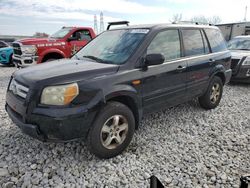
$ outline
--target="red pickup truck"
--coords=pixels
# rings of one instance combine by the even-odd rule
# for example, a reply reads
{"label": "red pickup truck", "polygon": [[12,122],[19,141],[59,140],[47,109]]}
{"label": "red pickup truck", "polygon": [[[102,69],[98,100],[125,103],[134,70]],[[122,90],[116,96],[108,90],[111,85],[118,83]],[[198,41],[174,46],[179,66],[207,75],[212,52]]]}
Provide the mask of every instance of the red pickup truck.
{"label": "red pickup truck", "polygon": [[57,59],[64,58],[68,58],[75,53],[84,46],[92,39],[96,36],[92,28],[86,27],[64,27],[48,38],[36,38],[24,39],[16,41],[13,44],[14,53],[13,54],[13,61],[17,67],[23,67],[50,61]]}

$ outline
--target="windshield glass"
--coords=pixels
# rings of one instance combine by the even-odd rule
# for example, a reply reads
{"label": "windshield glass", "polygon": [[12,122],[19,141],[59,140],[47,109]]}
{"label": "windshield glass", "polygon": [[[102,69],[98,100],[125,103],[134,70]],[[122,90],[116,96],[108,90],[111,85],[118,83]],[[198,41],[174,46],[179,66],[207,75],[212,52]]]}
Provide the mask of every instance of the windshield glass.
{"label": "windshield glass", "polygon": [[236,38],[234,39],[230,41],[229,41],[228,45],[228,49],[233,50],[250,50],[250,39],[238,38]]}
{"label": "windshield glass", "polygon": [[73,58],[77,58],[79,59],[84,58],[88,58],[101,63],[117,64],[121,64],[125,62],[132,54],[134,51],[138,46],[145,36],[148,33],[149,29],[124,29],[122,30],[111,30],[103,33],[96,38],[92,41],[76,54]]}
{"label": "windshield glass", "polygon": [[63,28],[61,29],[55,33],[50,36],[50,38],[63,38],[70,32],[72,28]]}

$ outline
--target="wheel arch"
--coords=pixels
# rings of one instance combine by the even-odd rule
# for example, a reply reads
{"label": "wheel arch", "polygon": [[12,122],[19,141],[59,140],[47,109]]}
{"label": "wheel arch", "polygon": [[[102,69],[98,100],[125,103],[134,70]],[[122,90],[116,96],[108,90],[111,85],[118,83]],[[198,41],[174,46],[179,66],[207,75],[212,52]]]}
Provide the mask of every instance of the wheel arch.
{"label": "wheel arch", "polygon": [[114,101],[119,102],[129,107],[133,114],[135,118],[135,121],[136,129],[138,129],[140,122],[142,118],[142,114],[141,105],[136,96],[133,96],[136,94],[126,91],[122,91],[124,92],[119,92],[119,95],[116,94],[118,93],[112,93],[106,96],[106,103],[110,101]]}
{"label": "wheel arch", "polygon": [[224,66],[220,65],[219,65],[215,67],[214,68],[211,72],[210,76],[210,80],[215,76],[217,76],[222,80],[223,84],[223,86],[226,82],[226,77],[225,72],[226,70]]}
{"label": "wheel arch", "polygon": [[42,58],[41,62],[44,62],[50,58],[61,59],[61,58],[65,58],[65,54],[59,50],[48,50],[50,51],[46,51],[42,54]]}

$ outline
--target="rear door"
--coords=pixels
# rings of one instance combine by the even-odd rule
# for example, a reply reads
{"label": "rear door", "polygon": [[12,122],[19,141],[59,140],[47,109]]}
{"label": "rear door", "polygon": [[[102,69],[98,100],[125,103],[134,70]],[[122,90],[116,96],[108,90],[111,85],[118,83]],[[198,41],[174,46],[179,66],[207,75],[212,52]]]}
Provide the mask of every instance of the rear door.
{"label": "rear door", "polygon": [[180,37],[178,29],[169,29],[158,33],[151,42],[146,50],[146,54],[157,54],[161,53],[165,58],[165,62],[160,65],[149,66],[147,70],[143,72],[143,104],[145,113],[154,111],[160,108],[168,106],[172,106],[176,104],[181,103],[185,101],[186,89],[186,72],[187,62],[182,59]]}
{"label": "rear door", "polygon": [[187,74],[187,96],[188,98],[192,98],[201,94],[202,94],[207,87],[207,84],[209,80],[209,74],[210,70],[213,66],[214,62],[214,60],[210,58],[210,54],[209,56],[210,51],[207,40],[206,36],[204,34],[203,30],[196,28],[190,28],[186,29],[182,29],[181,33],[182,33],[183,42],[184,50],[184,54],[186,58],[188,63]]}

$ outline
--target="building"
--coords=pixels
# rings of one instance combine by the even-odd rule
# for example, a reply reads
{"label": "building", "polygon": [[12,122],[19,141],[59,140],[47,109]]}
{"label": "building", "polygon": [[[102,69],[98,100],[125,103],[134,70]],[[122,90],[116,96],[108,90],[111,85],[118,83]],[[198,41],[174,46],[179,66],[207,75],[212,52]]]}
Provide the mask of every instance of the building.
{"label": "building", "polygon": [[250,22],[237,22],[239,23],[235,23],[219,24],[215,26],[219,27],[223,34],[226,41],[228,41],[235,37],[235,36],[244,35],[250,35]]}

